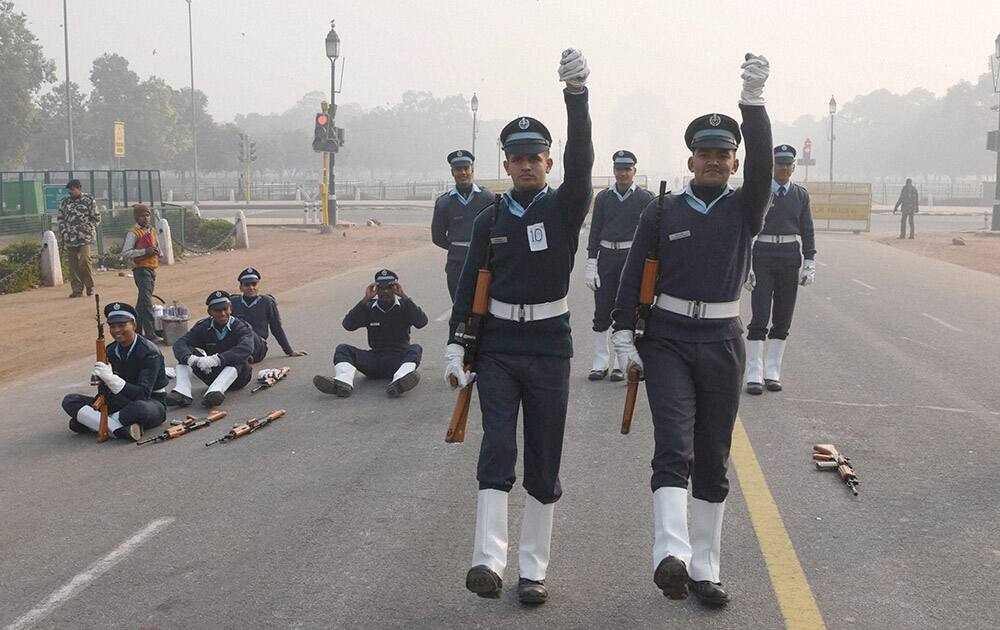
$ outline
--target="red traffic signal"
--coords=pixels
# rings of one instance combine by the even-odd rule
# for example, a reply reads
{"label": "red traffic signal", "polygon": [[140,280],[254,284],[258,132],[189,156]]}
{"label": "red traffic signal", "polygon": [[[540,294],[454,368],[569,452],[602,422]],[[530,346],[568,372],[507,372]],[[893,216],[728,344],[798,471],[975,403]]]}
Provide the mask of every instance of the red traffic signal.
{"label": "red traffic signal", "polygon": [[320,125],[325,127],[328,123],[329,118],[325,113],[321,113],[316,115],[315,125]]}

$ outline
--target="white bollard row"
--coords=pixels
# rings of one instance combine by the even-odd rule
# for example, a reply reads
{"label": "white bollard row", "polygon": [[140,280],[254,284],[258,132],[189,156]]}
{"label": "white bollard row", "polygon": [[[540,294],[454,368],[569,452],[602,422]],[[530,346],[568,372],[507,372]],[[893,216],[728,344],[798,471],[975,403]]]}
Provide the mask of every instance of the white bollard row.
{"label": "white bollard row", "polygon": [[48,230],[44,232],[42,242],[43,249],[41,253],[41,286],[59,286],[63,284],[63,279],[60,260],[58,243],[54,231]]}
{"label": "white bollard row", "polygon": [[322,206],[320,201],[305,201],[303,204],[303,225],[318,224],[322,222]]}

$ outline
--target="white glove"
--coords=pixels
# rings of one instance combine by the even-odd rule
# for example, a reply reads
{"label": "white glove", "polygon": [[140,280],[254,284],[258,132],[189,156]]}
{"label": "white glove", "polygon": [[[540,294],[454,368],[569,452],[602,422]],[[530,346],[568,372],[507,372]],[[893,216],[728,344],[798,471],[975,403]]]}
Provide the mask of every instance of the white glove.
{"label": "white glove", "polygon": [[748,58],[741,65],[743,85],[739,101],[743,105],[764,106],[763,90],[764,85],[769,75],[769,62],[763,55],[757,56],[748,53]]}
{"label": "white glove", "polygon": [[745,282],[743,286],[747,291],[752,292],[756,285],[756,276],[753,270],[751,269]]}
{"label": "white glove", "polygon": [[615,331],[611,337],[611,344],[618,358],[619,365],[627,372],[632,367],[637,367],[641,377],[644,368],[643,363],[634,343],[634,332],[628,329]]}
{"label": "white glove", "polygon": [[118,394],[124,387],[126,383],[123,379],[114,373],[112,367],[107,363],[97,361],[94,366],[93,375],[101,379],[113,394]]}
{"label": "white glove", "polygon": [[195,354],[191,354],[186,361],[187,365],[192,368],[196,367],[201,357]]}
{"label": "white glove", "polygon": [[600,280],[598,272],[598,259],[588,259],[586,264],[585,275],[585,284],[590,290],[595,291],[600,287]]}
{"label": "white glove", "polygon": [[815,261],[810,259],[806,259],[800,272],[800,286],[808,286],[813,284],[815,275]]}
{"label": "white glove", "polygon": [[466,387],[475,380],[476,373],[464,371],[464,363],[465,349],[459,344],[452,343],[447,345],[445,353],[445,358],[447,362],[445,373],[445,382],[454,387],[451,382],[451,377],[454,376],[458,382],[457,387]]}
{"label": "white glove", "polygon": [[563,51],[558,71],[559,76],[559,80],[565,82],[568,87],[579,90],[585,87],[587,78],[590,72],[586,59],[579,49],[570,48]]}
{"label": "white glove", "polygon": [[275,368],[264,368],[259,371],[257,375],[257,381],[263,382],[270,378],[276,378],[280,372],[280,370]]}
{"label": "white glove", "polygon": [[214,354],[206,357],[200,357],[196,363],[198,369],[207,374],[211,372],[216,367],[221,366],[222,361],[218,354]]}

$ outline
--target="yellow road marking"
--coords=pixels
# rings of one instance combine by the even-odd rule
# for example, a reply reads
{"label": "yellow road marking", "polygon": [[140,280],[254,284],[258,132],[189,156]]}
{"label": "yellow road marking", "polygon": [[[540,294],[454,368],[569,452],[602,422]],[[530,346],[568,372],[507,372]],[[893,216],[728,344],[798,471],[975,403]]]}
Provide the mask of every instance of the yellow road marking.
{"label": "yellow road marking", "polygon": [[731,454],[739,479],[740,484],[772,583],[773,588],[787,628],[794,630],[825,630],[825,625],[813,595],[754,452],[742,421],[737,418],[733,434]]}

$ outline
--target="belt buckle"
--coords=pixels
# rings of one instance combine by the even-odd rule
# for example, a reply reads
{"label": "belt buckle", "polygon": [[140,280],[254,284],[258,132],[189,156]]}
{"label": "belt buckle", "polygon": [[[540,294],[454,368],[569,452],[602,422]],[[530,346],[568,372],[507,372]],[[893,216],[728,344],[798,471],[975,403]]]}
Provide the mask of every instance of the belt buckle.
{"label": "belt buckle", "polygon": [[519,323],[525,323],[525,305],[520,303],[517,307],[517,316]]}
{"label": "belt buckle", "polygon": [[699,319],[704,317],[707,305],[705,302],[693,300],[688,302],[688,316],[694,319]]}

